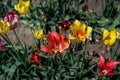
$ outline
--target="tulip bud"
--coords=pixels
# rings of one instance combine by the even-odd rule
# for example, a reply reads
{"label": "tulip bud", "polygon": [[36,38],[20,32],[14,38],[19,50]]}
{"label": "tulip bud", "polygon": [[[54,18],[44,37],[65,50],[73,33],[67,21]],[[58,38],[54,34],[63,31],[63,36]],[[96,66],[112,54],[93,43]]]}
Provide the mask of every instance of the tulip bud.
{"label": "tulip bud", "polygon": [[11,24],[10,29],[13,29],[19,26],[19,21],[20,19],[18,15],[15,11],[10,11],[12,12],[8,12],[4,18],[4,22],[9,22]]}
{"label": "tulip bud", "polygon": [[65,20],[61,22],[60,21],[60,25],[62,29],[63,30],[68,30],[71,24],[70,21],[66,20]]}
{"label": "tulip bud", "polygon": [[86,5],[85,4],[82,8],[83,11],[88,11],[88,6]]}
{"label": "tulip bud", "polygon": [[4,50],[6,47],[6,46],[5,42],[1,39],[0,40],[0,51]]}

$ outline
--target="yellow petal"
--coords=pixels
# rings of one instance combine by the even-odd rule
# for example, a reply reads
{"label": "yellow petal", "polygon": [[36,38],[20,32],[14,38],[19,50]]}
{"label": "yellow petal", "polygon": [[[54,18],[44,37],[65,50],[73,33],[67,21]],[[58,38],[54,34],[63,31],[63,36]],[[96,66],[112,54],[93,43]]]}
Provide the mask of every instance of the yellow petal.
{"label": "yellow petal", "polygon": [[80,31],[81,31],[85,32],[86,26],[85,24],[81,24],[80,27]]}
{"label": "yellow petal", "polygon": [[8,23],[6,23],[2,20],[0,20],[0,34],[7,34],[10,30],[10,24]]}
{"label": "yellow petal", "polygon": [[104,29],[103,34],[103,41],[108,35],[109,37],[109,31],[106,29]]}
{"label": "yellow petal", "polygon": [[73,35],[69,34],[69,39],[76,39]]}
{"label": "yellow petal", "polygon": [[120,39],[120,32],[117,32],[117,38]]}
{"label": "yellow petal", "polygon": [[30,0],[27,1],[19,0],[19,3],[16,5],[14,5],[15,10],[19,12],[21,14],[27,14],[29,12]]}
{"label": "yellow petal", "polygon": [[35,32],[35,37],[38,39],[42,39],[44,35],[43,30],[41,29],[37,30]]}
{"label": "yellow petal", "polygon": [[88,37],[91,32],[92,30],[92,27],[87,27],[86,37],[87,35]]}
{"label": "yellow petal", "polygon": [[110,37],[113,38],[113,37],[116,38],[117,34],[116,36],[117,32],[116,29],[111,29],[110,33]]}
{"label": "yellow petal", "polygon": [[77,20],[76,19],[70,27],[70,29],[71,29],[73,33],[78,29],[79,29],[81,23]]}
{"label": "yellow petal", "polygon": [[116,29],[112,29],[110,32],[110,38],[111,38],[110,42],[110,46],[113,46],[111,45],[115,44],[117,36],[116,31]]}
{"label": "yellow petal", "polygon": [[81,24],[79,20],[75,20],[73,24],[73,25],[77,26],[81,26],[79,25]]}
{"label": "yellow petal", "polygon": [[114,44],[115,44],[117,36],[116,31],[116,29],[111,29],[109,33],[109,31],[105,29],[103,33],[103,40],[105,45],[112,46]]}

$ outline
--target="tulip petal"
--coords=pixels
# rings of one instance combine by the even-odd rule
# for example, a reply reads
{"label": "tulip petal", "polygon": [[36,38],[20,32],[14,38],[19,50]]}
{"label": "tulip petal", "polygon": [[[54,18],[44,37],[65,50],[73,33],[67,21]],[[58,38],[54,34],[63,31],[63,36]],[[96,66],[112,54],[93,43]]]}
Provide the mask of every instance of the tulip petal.
{"label": "tulip petal", "polygon": [[92,28],[91,27],[87,27],[86,37],[87,36],[89,36],[90,32],[91,34]]}
{"label": "tulip petal", "polygon": [[103,74],[102,75],[100,71],[97,76],[102,76]]}
{"label": "tulip petal", "polygon": [[99,67],[102,67],[104,65],[105,61],[104,57],[100,54],[99,55]]}
{"label": "tulip petal", "polygon": [[47,46],[41,45],[41,51],[46,52],[52,54],[52,53],[51,49]]}
{"label": "tulip petal", "polygon": [[104,29],[103,34],[103,40],[107,39],[106,38],[109,34],[108,30],[106,29]]}
{"label": "tulip petal", "polygon": [[85,24],[81,24],[79,28],[80,28],[80,31],[85,32],[86,26]]}
{"label": "tulip petal", "polygon": [[105,45],[112,46],[116,41],[117,34],[116,33],[116,29],[111,29],[109,33],[108,30],[104,29],[103,34],[103,40]]}
{"label": "tulip petal", "polygon": [[73,35],[69,34],[69,39],[76,39]]}
{"label": "tulip petal", "polygon": [[73,26],[75,26],[79,27],[81,24],[79,20],[75,20],[73,24]]}
{"label": "tulip petal", "polygon": [[110,45],[113,45],[116,41],[116,36],[117,38],[116,32],[117,34],[116,29],[112,29],[110,32],[110,36],[111,40],[110,41]]}
{"label": "tulip petal", "polygon": [[116,71],[106,74],[106,76],[111,76],[117,74],[117,72]]}
{"label": "tulip petal", "polygon": [[114,64],[112,65],[117,66],[115,65],[120,64],[120,62],[114,62]]}

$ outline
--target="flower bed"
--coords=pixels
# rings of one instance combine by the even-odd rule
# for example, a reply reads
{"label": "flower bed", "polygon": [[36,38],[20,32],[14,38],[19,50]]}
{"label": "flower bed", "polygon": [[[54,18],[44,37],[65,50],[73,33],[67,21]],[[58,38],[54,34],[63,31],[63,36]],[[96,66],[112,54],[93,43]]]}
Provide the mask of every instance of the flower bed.
{"label": "flower bed", "polygon": [[[105,0],[106,4],[105,3],[105,8],[101,16],[96,13],[90,9],[89,9],[88,5],[80,6],[85,0],[78,0],[73,1],[69,0],[50,0],[40,1],[39,5],[34,6],[33,1],[31,0],[20,0],[13,5],[12,0],[7,0],[6,2],[2,2],[0,8],[0,14],[1,12],[0,19],[1,17],[0,24],[0,34],[2,38],[0,40],[0,65],[1,63],[0,70],[0,79],[4,80],[8,79],[13,80],[41,80],[39,79],[46,80],[92,80],[90,79],[99,80],[119,80],[120,70],[120,61],[119,56],[120,48],[120,31],[119,26],[120,16],[119,18],[120,12],[120,6],[114,7],[114,0],[108,1],[110,0]],[[28,47],[25,43],[21,41],[21,37],[18,34],[19,29],[24,23],[30,30],[32,34],[28,36],[33,38],[32,42],[33,44]],[[12,36],[14,36],[16,41],[19,43],[15,44],[11,40]],[[13,33],[11,37],[9,36],[10,32],[14,32]],[[29,41],[28,37],[25,41]]]}

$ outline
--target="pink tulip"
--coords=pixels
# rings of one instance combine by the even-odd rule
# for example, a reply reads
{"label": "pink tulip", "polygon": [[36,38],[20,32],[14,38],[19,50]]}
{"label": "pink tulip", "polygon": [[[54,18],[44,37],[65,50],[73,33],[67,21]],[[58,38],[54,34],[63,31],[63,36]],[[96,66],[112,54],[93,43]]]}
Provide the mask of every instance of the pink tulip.
{"label": "pink tulip", "polygon": [[0,51],[4,50],[6,47],[6,46],[5,42],[1,39],[0,40]]}
{"label": "pink tulip", "polygon": [[8,12],[4,18],[4,22],[9,22],[11,24],[10,28],[13,29],[19,26],[19,21],[20,19],[18,15],[15,11],[10,11],[12,12]]}

